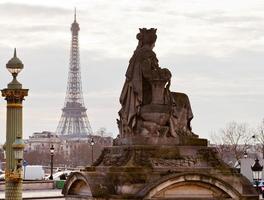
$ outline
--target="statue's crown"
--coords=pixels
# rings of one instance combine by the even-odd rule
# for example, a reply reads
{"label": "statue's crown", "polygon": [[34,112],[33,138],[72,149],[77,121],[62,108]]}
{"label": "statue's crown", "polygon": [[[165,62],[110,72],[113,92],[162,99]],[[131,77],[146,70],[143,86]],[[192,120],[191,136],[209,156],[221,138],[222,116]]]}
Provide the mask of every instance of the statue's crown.
{"label": "statue's crown", "polygon": [[139,32],[140,31],[137,35],[137,39],[141,41],[145,44],[150,44],[155,42],[157,37],[156,33],[157,29],[153,28],[148,29],[146,28],[139,28]]}
{"label": "statue's crown", "polygon": [[146,28],[139,28],[140,32],[140,33],[145,34],[156,34],[157,29],[153,28],[148,29]]}

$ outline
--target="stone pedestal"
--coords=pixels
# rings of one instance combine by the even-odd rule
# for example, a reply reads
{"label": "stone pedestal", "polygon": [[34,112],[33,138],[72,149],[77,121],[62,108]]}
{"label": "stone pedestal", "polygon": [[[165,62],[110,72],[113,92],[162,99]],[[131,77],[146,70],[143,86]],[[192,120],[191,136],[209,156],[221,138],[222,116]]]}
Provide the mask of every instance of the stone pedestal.
{"label": "stone pedestal", "polygon": [[202,139],[190,136],[178,137],[177,138],[171,137],[150,137],[132,136],[134,137],[118,138],[113,140],[115,146],[121,146],[140,145],[155,145],[176,146],[207,146],[207,141],[206,139]]}
{"label": "stone pedestal", "polygon": [[87,167],[79,173],[73,173],[66,182],[63,192],[67,199],[164,199],[235,199],[239,200],[244,199],[257,199],[257,194],[249,181],[237,172],[218,159],[215,149],[204,146],[188,146],[164,145],[128,145],[108,147],[104,149],[100,157],[91,167]]}

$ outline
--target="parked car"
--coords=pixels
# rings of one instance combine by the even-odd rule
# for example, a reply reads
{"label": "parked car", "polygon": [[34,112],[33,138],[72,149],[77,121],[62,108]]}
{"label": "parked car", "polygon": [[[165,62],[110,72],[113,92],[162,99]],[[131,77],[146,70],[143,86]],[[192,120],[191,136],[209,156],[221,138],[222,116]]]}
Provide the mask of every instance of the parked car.
{"label": "parked car", "polygon": [[[66,180],[68,176],[73,172],[69,170],[64,170],[66,171],[59,171],[54,173],[53,176],[53,180]],[[49,180],[50,175],[48,175],[44,178],[47,180]]]}
{"label": "parked car", "polygon": [[[259,180],[258,183],[258,187],[264,187],[264,180]],[[253,186],[256,187],[256,182],[254,180]]]}
{"label": "parked car", "polygon": [[43,180],[45,175],[44,171],[43,166],[39,165],[28,165],[25,167],[23,167],[24,173],[24,180]]}

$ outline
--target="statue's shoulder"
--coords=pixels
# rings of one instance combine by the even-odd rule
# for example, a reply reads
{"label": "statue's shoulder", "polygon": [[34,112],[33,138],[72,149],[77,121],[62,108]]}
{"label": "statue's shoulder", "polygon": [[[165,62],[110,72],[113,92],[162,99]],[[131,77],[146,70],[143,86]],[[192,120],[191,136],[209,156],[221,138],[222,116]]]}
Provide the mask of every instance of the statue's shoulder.
{"label": "statue's shoulder", "polygon": [[148,48],[141,48],[139,51],[139,56],[141,60],[143,60],[151,58],[156,58],[156,56],[155,52]]}
{"label": "statue's shoulder", "polygon": [[182,106],[189,105],[190,103],[188,95],[184,93],[178,92],[171,92],[172,95],[175,102],[178,106]]}

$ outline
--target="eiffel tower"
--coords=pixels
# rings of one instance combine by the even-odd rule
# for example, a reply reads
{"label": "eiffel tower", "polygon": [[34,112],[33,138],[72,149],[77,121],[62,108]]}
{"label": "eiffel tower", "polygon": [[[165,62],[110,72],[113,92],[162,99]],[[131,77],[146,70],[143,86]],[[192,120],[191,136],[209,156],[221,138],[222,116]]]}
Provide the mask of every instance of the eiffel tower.
{"label": "eiffel tower", "polygon": [[59,136],[74,137],[78,138],[87,136],[92,134],[92,130],[87,116],[86,110],[84,103],[82,91],[81,77],[80,64],[79,52],[78,39],[79,25],[76,20],[76,10],[75,8],[74,17],[74,21],[71,26],[72,37],[71,46],[70,63],[69,68],[67,88],[66,96],[64,106],[62,110],[62,114],[57,128],[56,132]]}

